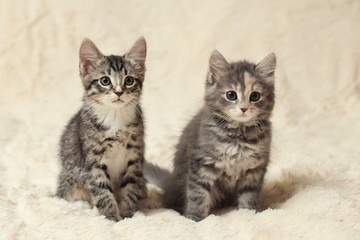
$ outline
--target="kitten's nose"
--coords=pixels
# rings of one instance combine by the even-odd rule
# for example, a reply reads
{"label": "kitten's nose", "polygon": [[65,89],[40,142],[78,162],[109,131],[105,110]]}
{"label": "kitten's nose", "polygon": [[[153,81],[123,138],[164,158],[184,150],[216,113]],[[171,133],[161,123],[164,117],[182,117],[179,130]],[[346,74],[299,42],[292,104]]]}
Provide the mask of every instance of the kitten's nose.
{"label": "kitten's nose", "polygon": [[121,96],[123,92],[121,91],[116,91],[114,92],[119,98]]}
{"label": "kitten's nose", "polygon": [[245,113],[248,109],[249,108],[240,108],[243,113]]}

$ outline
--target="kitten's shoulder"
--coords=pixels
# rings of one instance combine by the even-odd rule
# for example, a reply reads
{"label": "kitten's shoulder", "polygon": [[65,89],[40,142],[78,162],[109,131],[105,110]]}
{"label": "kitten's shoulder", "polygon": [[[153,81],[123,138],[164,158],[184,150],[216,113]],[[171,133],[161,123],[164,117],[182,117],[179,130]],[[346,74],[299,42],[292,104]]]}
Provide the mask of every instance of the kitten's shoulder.
{"label": "kitten's shoulder", "polygon": [[63,138],[67,133],[76,131],[78,127],[78,123],[80,122],[81,116],[81,110],[78,111],[78,112],[73,115],[67,123],[63,133]]}
{"label": "kitten's shoulder", "polygon": [[74,136],[79,135],[83,128],[84,129],[89,129],[89,124],[91,124],[90,116],[89,118],[87,115],[86,110],[83,105],[73,116],[72,116],[66,125],[64,130],[63,131],[61,139],[61,144],[62,144],[66,141],[68,141],[70,137],[71,138],[76,137]]}
{"label": "kitten's shoulder", "polygon": [[206,113],[205,107],[202,107],[191,119],[186,126],[183,131],[183,133],[192,133],[197,132],[197,131],[199,128],[203,118],[205,117]]}

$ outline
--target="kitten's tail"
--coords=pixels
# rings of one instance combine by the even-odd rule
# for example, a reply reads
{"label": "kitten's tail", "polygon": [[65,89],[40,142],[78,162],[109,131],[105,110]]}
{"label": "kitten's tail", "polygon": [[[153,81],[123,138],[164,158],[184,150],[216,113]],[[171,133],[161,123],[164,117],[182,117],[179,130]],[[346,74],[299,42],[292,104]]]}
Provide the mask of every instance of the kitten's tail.
{"label": "kitten's tail", "polygon": [[144,166],[144,174],[145,178],[148,182],[158,186],[164,190],[167,182],[169,181],[171,173],[169,171],[158,166],[149,162],[145,161]]}

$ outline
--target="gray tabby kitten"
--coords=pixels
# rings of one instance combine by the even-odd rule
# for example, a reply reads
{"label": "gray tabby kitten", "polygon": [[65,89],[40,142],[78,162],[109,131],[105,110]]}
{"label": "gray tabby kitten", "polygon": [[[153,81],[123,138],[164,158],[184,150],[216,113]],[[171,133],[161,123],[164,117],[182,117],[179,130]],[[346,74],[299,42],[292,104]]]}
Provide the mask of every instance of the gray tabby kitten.
{"label": "gray tabby kitten", "polygon": [[165,170],[149,163],[145,163],[145,174],[149,181],[164,187],[163,203],[165,207],[172,208],[183,214],[188,218],[198,221],[208,216],[211,209],[217,208],[228,205],[234,205],[238,208],[258,209],[259,195],[263,182],[270,155],[271,133],[271,125],[270,118],[274,104],[274,75],[276,63],[276,58],[274,54],[267,55],[258,65],[244,61],[235,62],[230,64],[225,59],[218,51],[213,51],[209,63],[209,71],[206,82],[205,105],[185,128],[177,146],[174,162],[174,170],[171,174]]}
{"label": "gray tabby kitten", "polygon": [[60,156],[62,168],[58,180],[57,196],[70,201],[79,200],[85,200],[97,207],[100,213],[109,219],[117,221],[127,217],[131,217],[138,208],[138,201],[146,196],[145,180],[143,176],[144,148],[144,127],[139,100],[141,95],[145,72],[146,44],[145,38],[140,37],[124,56],[104,56],[90,39],[84,39],[80,48],[80,75],[85,91],[82,107],[69,122],[61,138],[60,147]]}

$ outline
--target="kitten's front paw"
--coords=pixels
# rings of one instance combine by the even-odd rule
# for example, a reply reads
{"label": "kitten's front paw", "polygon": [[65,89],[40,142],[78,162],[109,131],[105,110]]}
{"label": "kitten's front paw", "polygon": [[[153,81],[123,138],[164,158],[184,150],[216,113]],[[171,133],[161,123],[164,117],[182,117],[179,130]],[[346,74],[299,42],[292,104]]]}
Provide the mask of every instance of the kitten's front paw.
{"label": "kitten's front paw", "polygon": [[137,209],[133,210],[135,209],[131,209],[121,212],[121,214],[120,214],[122,218],[129,218],[133,216],[135,214],[136,210]]}
{"label": "kitten's front paw", "polygon": [[258,205],[256,204],[249,204],[239,203],[237,206],[237,210],[241,209],[245,209],[254,210],[257,212],[259,211]]}
{"label": "kitten's front paw", "polygon": [[124,218],[129,218],[133,216],[137,210],[137,206],[136,205],[132,205],[130,206],[123,201],[124,202],[119,205],[120,213],[121,217]]}
{"label": "kitten's front paw", "polygon": [[202,217],[192,214],[189,213],[184,215],[185,217],[194,221],[198,222],[204,219],[205,217],[200,216]]}
{"label": "kitten's front paw", "polygon": [[246,208],[244,209],[256,210],[258,209],[259,201],[259,199],[257,193],[251,192],[245,192],[247,193],[243,193],[238,199],[237,205],[237,209]]}
{"label": "kitten's front paw", "polygon": [[107,215],[106,218],[107,219],[117,222],[123,219],[121,216],[115,215]]}
{"label": "kitten's front paw", "polygon": [[108,219],[114,221],[120,221],[122,219],[120,215],[116,204],[112,204],[105,206],[101,208],[98,208],[98,210],[100,214],[105,216],[107,220]]}

